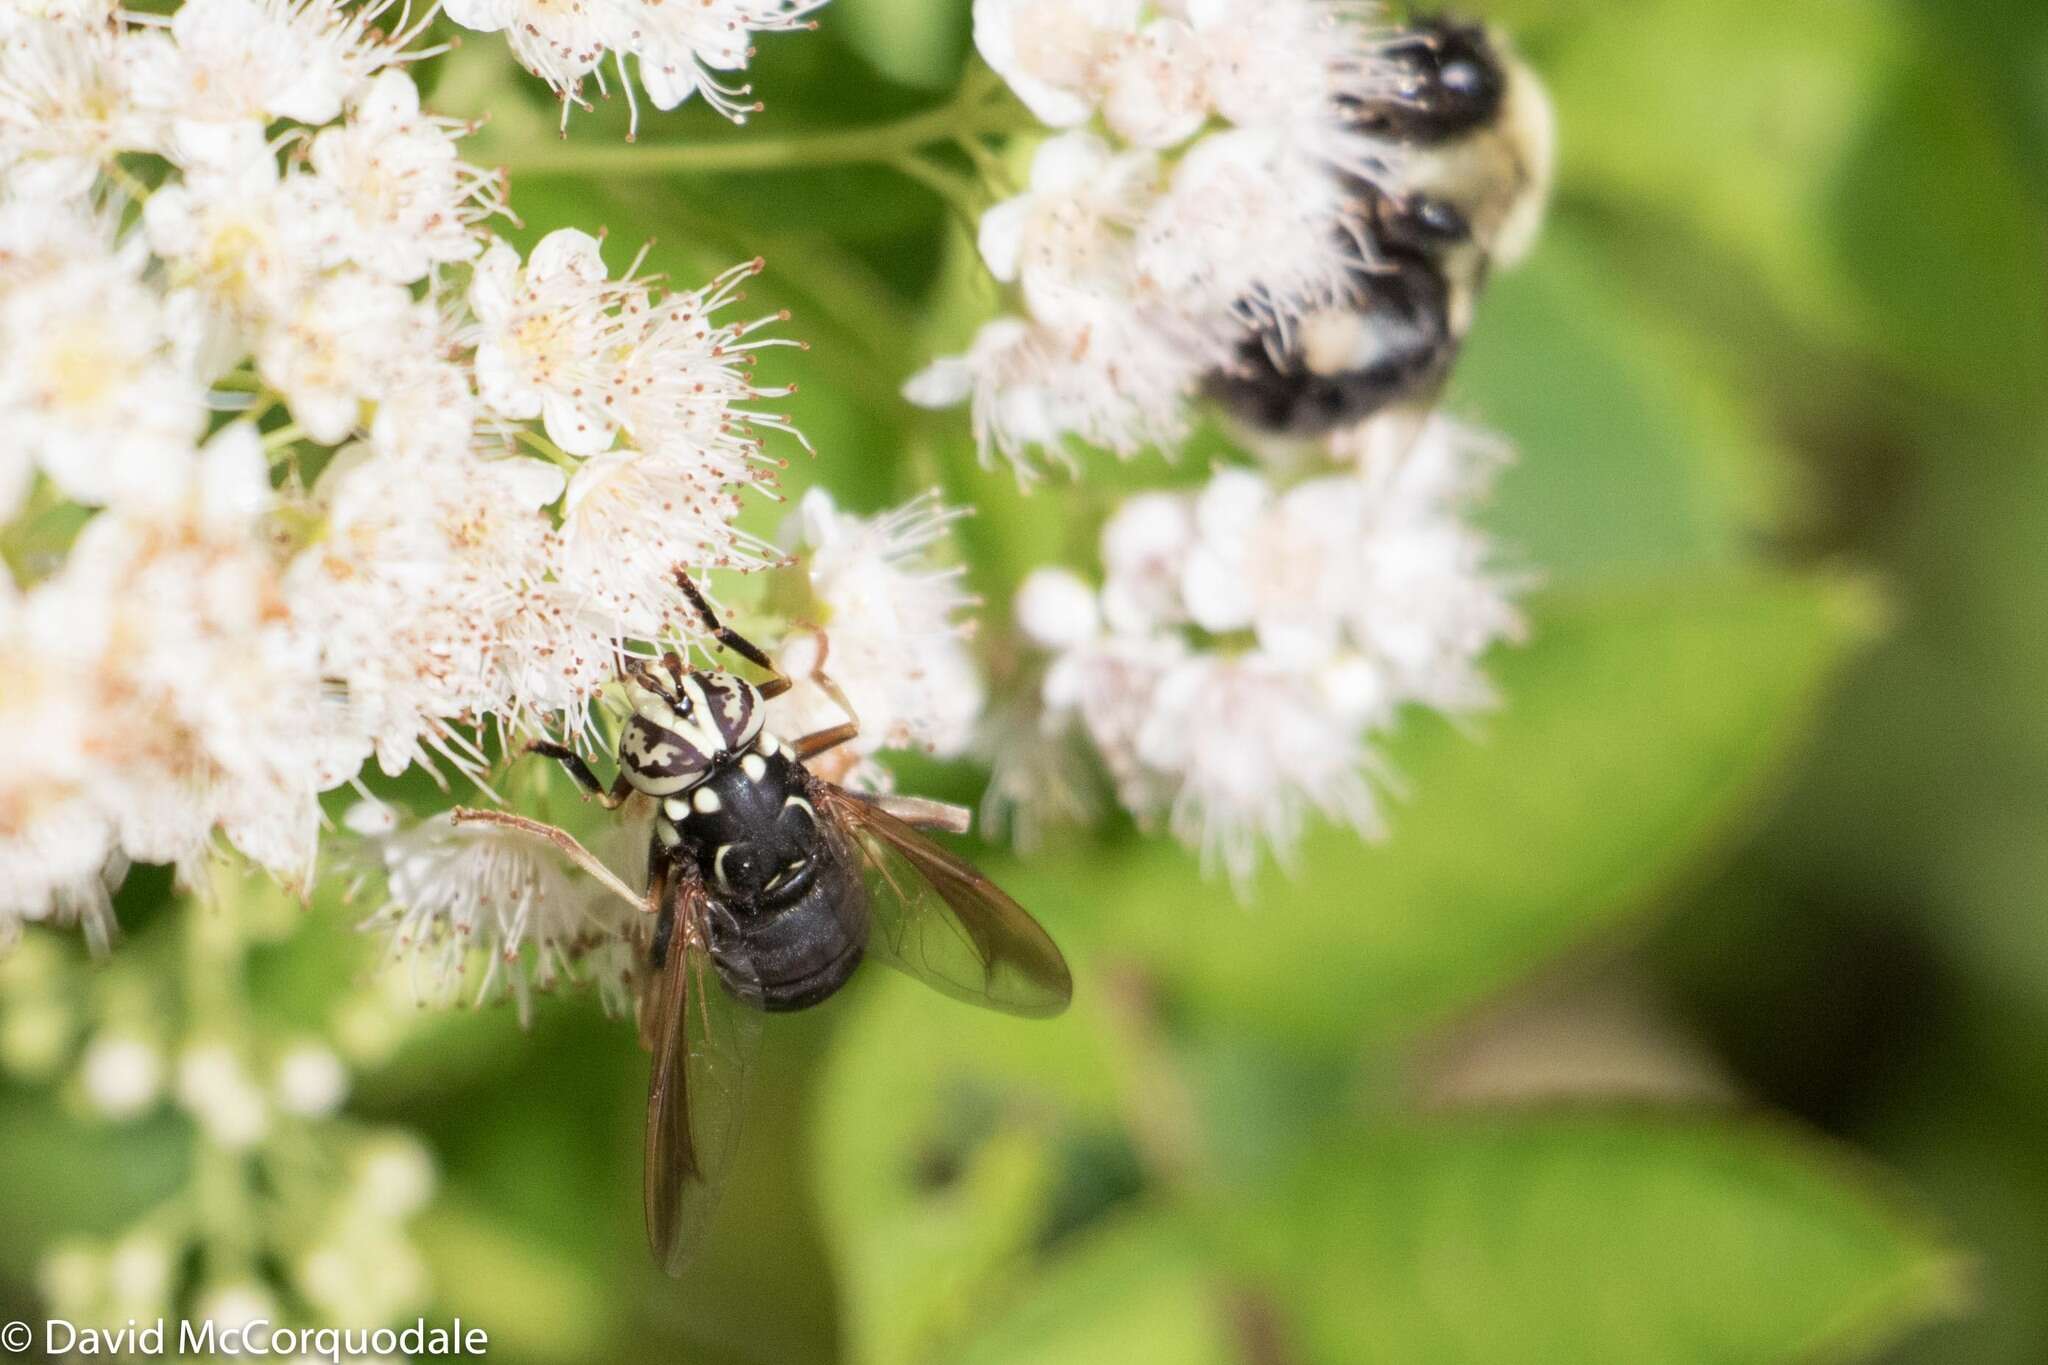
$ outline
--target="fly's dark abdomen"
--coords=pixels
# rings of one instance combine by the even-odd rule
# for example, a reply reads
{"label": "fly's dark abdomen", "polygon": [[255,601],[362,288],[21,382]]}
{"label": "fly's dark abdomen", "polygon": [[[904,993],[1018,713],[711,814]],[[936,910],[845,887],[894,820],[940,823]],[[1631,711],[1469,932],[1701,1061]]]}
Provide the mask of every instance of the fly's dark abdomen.
{"label": "fly's dark abdomen", "polygon": [[863,893],[858,872],[837,857],[821,853],[793,896],[784,901],[774,897],[726,921],[724,933],[714,933],[711,953],[727,986],[745,1003],[770,1012],[789,1012],[814,1006],[831,996],[847,981],[861,961],[867,930]]}

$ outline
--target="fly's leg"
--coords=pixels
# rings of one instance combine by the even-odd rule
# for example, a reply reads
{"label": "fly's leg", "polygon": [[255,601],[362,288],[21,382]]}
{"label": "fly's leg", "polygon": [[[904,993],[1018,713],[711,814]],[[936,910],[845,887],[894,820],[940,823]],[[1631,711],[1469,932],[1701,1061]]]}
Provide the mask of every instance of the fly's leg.
{"label": "fly's leg", "polygon": [[[773,675],[758,688],[765,700],[788,693],[793,683],[761,648],[722,624],[694,581],[680,568],[674,573],[677,583],[694,606],[707,630],[724,646]],[[802,737],[793,744],[800,761],[852,740],[859,732],[859,717],[844,693],[825,671],[829,655],[829,638],[823,630],[813,629],[818,653],[809,676],[848,717],[846,723]],[[680,665],[679,661],[667,664],[673,673]]]}
{"label": "fly's leg", "polygon": [[[830,646],[829,638],[823,630],[812,628],[817,647],[817,656],[809,676],[820,688],[847,716],[847,723],[805,738],[813,739],[823,735],[844,733],[843,737],[823,746],[819,751],[850,739],[857,735],[860,723],[857,713],[844,693],[826,672]],[[805,741],[799,741],[798,747],[801,752]]]}
{"label": "fly's leg", "polygon": [[505,812],[456,807],[450,815],[455,825],[485,824],[518,831],[550,843],[555,849],[608,890],[643,913],[658,909],[644,893],[636,892],[567,831],[529,818]]}
{"label": "fly's leg", "polygon": [[679,567],[673,576],[697,612],[706,630],[724,647],[768,672],[772,677],[758,686],[763,698],[768,699],[784,694],[793,686],[792,680],[783,674],[764,650],[722,623],[689,574]]}
{"label": "fly's leg", "polygon": [[858,715],[840,688],[825,671],[829,656],[829,637],[821,630],[813,629],[817,647],[817,657],[809,676],[848,717],[847,722],[798,738],[792,745],[799,761],[805,761],[858,737],[860,726]]}
{"label": "fly's leg", "polygon": [[607,810],[616,809],[631,795],[632,789],[625,773],[621,770],[608,790],[600,783],[584,759],[568,747],[548,741],[535,740],[528,743],[525,750],[557,761],[587,794]]}

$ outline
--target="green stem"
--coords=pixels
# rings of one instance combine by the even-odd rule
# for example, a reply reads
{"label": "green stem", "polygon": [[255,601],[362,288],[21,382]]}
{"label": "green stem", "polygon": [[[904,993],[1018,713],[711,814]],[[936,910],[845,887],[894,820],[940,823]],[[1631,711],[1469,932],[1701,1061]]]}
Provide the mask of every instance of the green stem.
{"label": "green stem", "polygon": [[109,156],[101,167],[102,173],[111,181],[118,186],[138,205],[144,203],[151,197],[153,190],[130,171],[115,157]]}
{"label": "green stem", "polygon": [[934,144],[1017,132],[1036,125],[1028,111],[1001,91],[1003,98],[993,98],[984,82],[969,79],[960,96],[940,106],[890,122],[867,127],[776,138],[749,138],[713,143],[674,143],[585,145],[560,142],[535,148],[510,149],[499,157],[512,175],[650,176],[680,173],[755,171],[866,163],[893,164],[911,152]]}
{"label": "green stem", "polygon": [[555,463],[566,472],[572,474],[580,467],[580,462],[565,452],[557,445],[540,433],[529,428],[521,428],[517,434],[517,438],[537,453]]}
{"label": "green stem", "polygon": [[971,233],[987,205],[978,182],[971,178],[953,173],[936,163],[916,154],[905,154],[888,163],[900,173],[924,185],[935,193]]}
{"label": "green stem", "polygon": [[300,440],[305,434],[297,423],[288,423],[264,435],[262,443],[263,449],[274,456],[277,451]]}
{"label": "green stem", "polygon": [[[220,1043],[248,1037],[244,972],[245,950],[242,932],[249,873],[217,858],[209,869],[212,894],[187,897],[183,908],[188,1040]],[[252,1235],[252,1194],[245,1157],[206,1138],[203,1129],[194,1151],[193,1202],[209,1275],[219,1281],[251,1274],[256,1251]]]}

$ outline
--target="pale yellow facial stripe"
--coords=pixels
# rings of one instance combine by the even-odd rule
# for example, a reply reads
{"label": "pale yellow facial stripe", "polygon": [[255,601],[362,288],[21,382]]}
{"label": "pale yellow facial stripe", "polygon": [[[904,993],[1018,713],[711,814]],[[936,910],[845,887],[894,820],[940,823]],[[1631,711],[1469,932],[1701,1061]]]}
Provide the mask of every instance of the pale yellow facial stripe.
{"label": "pale yellow facial stripe", "polygon": [[690,718],[675,715],[670,728],[709,758],[724,752],[725,746],[717,728],[710,723],[710,709],[708,701],[695,675],[685,675],[679,689],[690,704]]}

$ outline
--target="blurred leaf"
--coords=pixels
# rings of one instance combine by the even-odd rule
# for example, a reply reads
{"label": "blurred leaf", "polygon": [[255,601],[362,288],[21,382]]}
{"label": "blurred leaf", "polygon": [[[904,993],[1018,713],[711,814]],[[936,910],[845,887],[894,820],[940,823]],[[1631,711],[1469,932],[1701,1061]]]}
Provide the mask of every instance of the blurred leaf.
{"label": "blurred leaf", "polygon": [[1509,436],[1518,453],[1485,517],[1517,556],[1539,565],[1552,581],[1617,570],[1730,562],[1742,552],[1753,528],[1770,520],[1783,495],[1783,456],[1760,428],[1760,418],[1630,297],[1585,225],[1562,214],[1527,267],[1496,279],[1483,300],[1451,392],[1451,409]]}
{"label": "blurred leaf", "polygon": [[1087,1239],[1085,1244],[1052,1264],[1036,1282],[1028,1298],[996,1319],[953,1359],[961,1365],[1235,1365],[1244,1358],[1228,1342],[1226,1313],[1218,1301],[1216,1272],[1202,1261],[1180,1220],[1150,1214],[1119,1221]]}
{"label": "blurred leaf", "polygon": [[[1474,734],[1432,721],[1403,736],[1392,755],[1411,800],[1390,810],[1391,839],[1378,848],[1343,828],[1310,834],[1298,878],[1271,871],[1259,882],[1258,909],[1244,910],[1186,854],[1155,840],[1137,846],[1112,870],[1048,856],[1001,875],[1075,950],[1079,932],[1142,959],[1197,1011],[1332,1042],[1412,1031],[1644,906],[1744,817],[1807,727],[1835,669],[1875,628],[1879,610],[1867,587],[1849,579],[1764,577],[1733,572],[1541,597],[1534,606],[1534,644],[1502,654],[1493,667],[1506,704]],[[1083,954],[1076,996],[1100,988]]]}
{"label": "blurred leaf", "polygon": [[1631,7],[1628,23],[1613,23],[1603,7],[1554,5],[1555,16],[1530,16],[1526,43],[1559,108],[1562,191],[1645,201],[1708,238],[1735,247],[1776,289],[1787,312],[1846,335],[1867,335],[1866,319],[1831,255],[1827,239],[1827,167],[1839,165],[1856,145],[1879,98],[1879,85],[1906,53],[1904,29],[1892,7],[1866,5],[1787,6],[1765,3],[1696,4],[1686,0],[1652,0]]}
{"label": "blurred leaf", "polygon": [[962,1337],[1000,1309],[1023,1265],[1022,1251],[1040,1231],[1058,1178],[1060,1140],[1080,1128],[1114,1129],[1117,1087],[1099,1040],[1106,1022],[1086,1001],[1056,1022],[1020,1021],[960,1006],[910,982],[870,971],[856,990],[859,1005],[836,1041],[816,1114],[816,1181],[826,1236],[843,1279],[845,1334],[852,1360],[875,1363],[925,1359],[937,1344]]}
{"label": "blurred leaf", "polygon": [[586,1262],[522,1233],[451,1194],[444,1194],[416,1227],[416,1238],[435,1266],[460,1268],[458,1274],[443,1274],[436,1285],[437,1299],[448,1311],[486,1328],[492,1353],[510,1358],[573,1361],[605,1358],[610,1334],[602,1311],[603,1291]]}
{"label": "blurred leaf", "polygon": [[1921,24],[1912,40],[1928,59],[1910,63],[1886,84],[1872,118],[1832,185],[1830,245],[1849,274],[1881,311],[1888,358],[1951,390],[2008,407],[2020,401],[2037,414],[2048,407],[2040,377],[2048,363],[2048,259],[2042,228],[2048,205],[2023,179],[2021,153],[1989,107],[1980,81],[1956,77],[1970,68],[1941,24]]}
{"label": "blurred leaf", "polygon": [[966,5],[934,4],[926,0],[839,0],[831,8],[826,19],[836,34],[879,72],[902,84],[930,89],[950,89],[957,80],[969,36],[968,13]]}
{"label": "blurred leaf", "polygon": [[1334,1365],[1362,1360],[1454,1365],[1623,1365],[1831,1360],[1865,1352],[1910,1325],[1962,1306],[1963,1267],[1929,1230],[1890,1207],[1870,1172],[1785,1130],[1686,1123],[1665,1116],[1590,1113],[1469,1118],[1404,1124],[1370,1134],[1295,1171],[1283,1196],[1232,1232],[1298,1336],[1288,1359]]}
{"label": "blurred leaf", "polygon": [[82,1232],[113,1234],[124,1228],[149,1209],[183,1190],[192,1146],[191,1130],[183,1122],[164,1114],[119,1127],[66,1115],[55,1105],[0,1085],[0,1189],[8,1196],[0,1199],[0,1270],[26,1279],[35,1271],[37,1259],[59,1235]]}
{"label": "blurred leaf", "polygon": [[1716,287],[1703,262],[1738,261],[1767,284],[1782,319],[1866,351],[1953,391],[1997,396],[2036,373],[2047,342],[2048,267],[2039,248],[2040,203],[2029,193],[2013,131],[1991,114],[1983,83],[1958,77],[1964,64],[1940,21],[1917,22],[1904,7],[1873,5],[1696,4],[1683,0],[1633,5],[1626,25],[1587,5],[1538,5],[1524,17],[1535,64],[1556,96],[1561,132],[1561,193],[1567,202],[1591,193],[1630,215],[1655,217],[1732,255],[1704,257],[1689,285],[1705,295]]}

